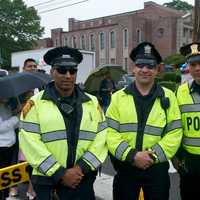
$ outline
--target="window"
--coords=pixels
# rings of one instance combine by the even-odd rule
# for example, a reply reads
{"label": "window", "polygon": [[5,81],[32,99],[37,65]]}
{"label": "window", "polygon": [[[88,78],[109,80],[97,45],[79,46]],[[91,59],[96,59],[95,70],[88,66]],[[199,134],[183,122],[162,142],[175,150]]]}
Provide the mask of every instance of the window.
{"label": "window", "polygon": [[63,45],[66,46],[68,45],[68,39],[69,38],[65,37],[63,39]]}
{"label": "window", "polygon": [[90,49],[91,51],[95,51],[95,39],[94,34],[91,34],[90,37]]}
{"label": "window", "polygon": [[111,64],[115,64],[115,58],[111,58]]}
{"label": "window", "polygon": [[82,28],[85,28],[86,26],[86,24],[84,22],[82,25]]}
{"label": "window", "polygon": [[84,50],[86,49],[85,40],[85,36],[83,34],[81,37],[81,49],[85,49]]}
{"label": "window", "polygon": [[138,29],[136,32],[136,39],[137,43],[140,43],[141,41],[141,30]]}
{"label": "window", "polygon": [[92,27],[94,26],[94,22],[92,20],[90,23],[91,28]]}
{"label": "window", "polygon": [[100,61],[100,63],[101,65],[106,64],[106,59],[105,58],[101,58]]}
{"label": "window", "polygon": [[104,33],[102,31],[99,36],[100,44],[100,49],[104,49],[105,47],[105,42]]}
{"label": "window", "polygon": [[160,38],[163,37],[164,33],[164,29],[163,28],[159,28],[157,32],[159,38],[160,36]]}
{"label": "window", "polygon": [[128,30],[126,28],[124,31],[123,37],[124,36],[123,38],[124,40],[123,39],[124,43],[123,41],[124,47],[125,48],[129,47],[128,46]]}
{"label": "window", "polygon": [[115,48],[115,32],[113,31],[111,32],[110,33],[110,48]]}
{"label": "window", "polygon": [[183,31],[183,37],[186,37],[187,35],[187,28],[184,28]]}
{"label": "window", "polygon": [[58,44],[58,39],[56,39],[55,41],[55,45],[57,48]]}
{"label": "window", "polygon": [[72,38],[72,46],[73,48],[77,48],[77,46],[76,37],[74,35]]}

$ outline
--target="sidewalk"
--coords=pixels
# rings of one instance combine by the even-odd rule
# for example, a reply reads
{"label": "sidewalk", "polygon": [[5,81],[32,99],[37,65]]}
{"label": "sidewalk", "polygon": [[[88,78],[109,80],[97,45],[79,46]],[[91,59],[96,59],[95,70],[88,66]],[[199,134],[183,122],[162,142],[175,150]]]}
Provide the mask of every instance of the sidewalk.
{"label": "sidewalk", "polygon": [[[97,178],[94,185],[94,188],[96,196],[96,200],[112,200],[112,184],[113,176],[107,175],[102,173],[101,176],[97,176]],[[9,200],[25,200],[23,199],[22,199],[14,197],[10,197],[6,199]]]}
{"label": "sidewalk", "polygon": [[[101,173],[103,174],[99,177],[98,175],[96,181],[95,180],[94,188],[97,199],[98,200],[112,200],[112,186],[113,176],[112,176],[105,174]],[[176,171],[173,167],[170,161],[170,165],[169,172],[171,174],[176,173]],[[177,198],[176,200],[178,200]]]}

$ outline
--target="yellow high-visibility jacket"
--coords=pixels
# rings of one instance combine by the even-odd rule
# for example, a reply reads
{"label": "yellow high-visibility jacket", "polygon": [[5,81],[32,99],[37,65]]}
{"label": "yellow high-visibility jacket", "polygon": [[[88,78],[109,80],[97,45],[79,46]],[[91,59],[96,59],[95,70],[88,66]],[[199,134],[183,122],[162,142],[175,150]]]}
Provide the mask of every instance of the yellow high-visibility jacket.
{"label": "yellow high-visibility jacket", "polygon": [[192,154],[195,154],[200,155],[200,95],[196,92],[192,91],[191,87],[192,85],[192,81],[185,83],[178,88],[177,93],[177,98],[181,113],[183,132],[182,147],[188,152]]}
{"label": "yellow high-visibility jacket", "polygon": [[[155,152],[156,156],[156,163],[160,162],[164,162],[173,157],[180,145],[182,136],[182,130],[181,126],[180,113],[176,98],[173,92],[165,88],[164,89],[165,97],[169,97],[170,105],[166,111],[166,115],[164,110],[161,106],[160,99],[161,98],[157,97],[154,103],[147,119],[146,125],[144,129],[143,137],[142,150],[146,150],[150,148]],[[111,102],[106,114],[108,123],[107,143],[110,153],[116,158],[121,161],[129,160],[127,158],[130,151],[135,151],[136,145],[137,134],[138,126],[138,122],[135,103],[134,100],[133,95],[126,93],[123,89],[113,94]]]}
{"label": "yellow high-visibility jacket", "polygon": [[[66,162],[68,155],[67,132],[63,117],[57,106],[52,100],[42,99],[43,91],[42,91],[31,98],[32,105],[26,114],[26,108],[21,115],[21,129],[19,135],[20,146],[28,162],[33,168],[33,175],[52,177],[60,167],[66,168]],[[104,161],[107,156],[106,136],[107,130],[106,132],[107,125],[105,118],[100,108],[97,100],[94,96],[84,93],[89,99],[88,101],[82,103],[82,117],[80,125],[79,136],[76,151],[75,164],[81,160],[87,164],[90,168],[90,170],[97,170],[98,168]]]}

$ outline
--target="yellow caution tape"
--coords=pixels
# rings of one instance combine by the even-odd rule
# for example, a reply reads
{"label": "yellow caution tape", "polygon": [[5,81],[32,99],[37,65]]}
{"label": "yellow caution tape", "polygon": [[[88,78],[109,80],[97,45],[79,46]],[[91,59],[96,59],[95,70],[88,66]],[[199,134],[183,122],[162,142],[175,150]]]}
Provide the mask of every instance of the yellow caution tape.
{"label": "yellow caution tape", "polygon": [[20,183],[25,182],[29,180],[29,176],[27,170],[28,163],[26,162],[22,162],[24,163],[21,163],[4,168],[1,168],[0,171],[0,190],[16,185]]}

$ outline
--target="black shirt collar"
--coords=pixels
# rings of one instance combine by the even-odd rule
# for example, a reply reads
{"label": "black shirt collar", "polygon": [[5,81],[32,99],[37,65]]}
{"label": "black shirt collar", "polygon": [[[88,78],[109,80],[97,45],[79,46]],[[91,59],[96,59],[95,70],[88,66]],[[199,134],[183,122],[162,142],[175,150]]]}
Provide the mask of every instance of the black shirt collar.
{"label": "black shirt collar", "polygon": [[200,94],[200,85],[198,84],[194,81],[193,81],[190,88],[190,93],[196,92]]}
{"label": "black shirt collar", "polygon": [[136,86],[135,82],[132,83],[125,88],[124,91],[127,94],[136,95],[142,98],[143,96],[143,98],[147,98],[151,96],[155,96],[153,95],[157,96],[155,97],[160,96],[161,92],[160,94],[161,90],[160,92],[161,88],[162,90],[161,86],[156,83],[154,83],[154,84],[149,93],[150,94],[148,94],[144,96],[140,93]]}

